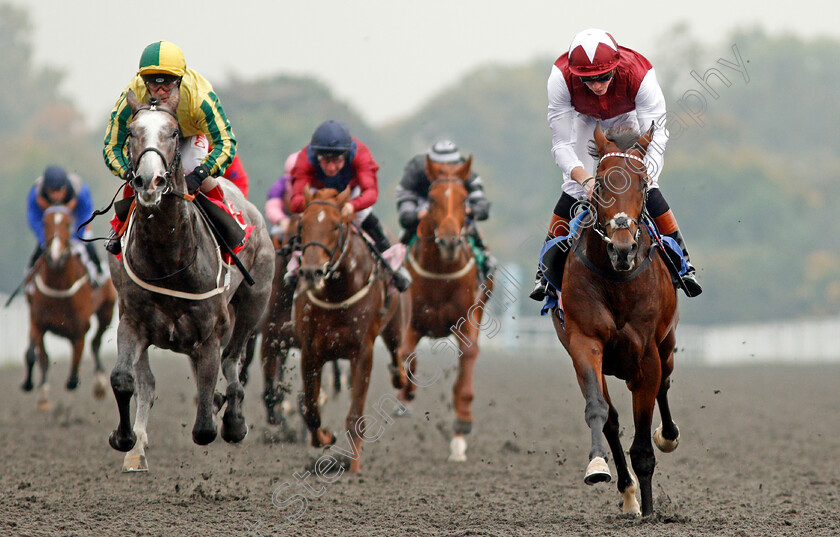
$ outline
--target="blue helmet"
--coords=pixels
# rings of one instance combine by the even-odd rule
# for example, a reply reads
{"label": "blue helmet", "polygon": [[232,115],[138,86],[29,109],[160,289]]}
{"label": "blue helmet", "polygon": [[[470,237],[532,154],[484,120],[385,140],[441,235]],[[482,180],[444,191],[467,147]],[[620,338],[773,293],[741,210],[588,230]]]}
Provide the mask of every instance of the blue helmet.
{"label": "blue helmet", "polygon": [[66,172],[63,168],[53,165],[46,168],[43,175],[43,190],[48,191],[54,191],[71,185]]}
{"label": "blue helmet", "polygon": [[352,139],[348,129],[343,123],[333,120],[328,120],[317,127],[312,137],[310,145],[316,156],[333,156],[343,154],[351,150],[352,146]]}

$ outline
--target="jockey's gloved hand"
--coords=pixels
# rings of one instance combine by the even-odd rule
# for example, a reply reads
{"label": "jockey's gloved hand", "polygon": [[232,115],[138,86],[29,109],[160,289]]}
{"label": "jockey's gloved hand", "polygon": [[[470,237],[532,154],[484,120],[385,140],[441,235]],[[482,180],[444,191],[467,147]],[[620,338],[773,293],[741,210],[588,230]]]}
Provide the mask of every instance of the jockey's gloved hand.
{"label": "jockey's gloved hand", "polygon": [[196,194],[199,190],[203,182],[209,175],[209,171],[205,165],[200,164],[190,173],[186,177],[187,190],[190,195]]}

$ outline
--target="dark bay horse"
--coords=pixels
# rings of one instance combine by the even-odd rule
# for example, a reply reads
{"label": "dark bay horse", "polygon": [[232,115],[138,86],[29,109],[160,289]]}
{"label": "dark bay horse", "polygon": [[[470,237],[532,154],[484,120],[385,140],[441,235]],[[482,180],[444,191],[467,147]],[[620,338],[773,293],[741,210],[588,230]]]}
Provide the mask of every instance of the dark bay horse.
{"label": "dark bay horse", "polygon": [[[166,104],[142,105],[131,91],[126,98],[134,118],[129,127],[130,184],[136,193],[135,209],[124,229],[121,260],[111,255],[109,261],[119,296],[118,360],[110,376],[120,416],[119,426],[110,434],[109,443],[115,449],[126,453],[122,471],[147,471],[145,448],[148,443],[147,422],[154,399],[154,378],[149,364],[148,347],[152,345],[189,356],[198,389],[198,406],[192,436],[195,443],[205,445],[216,439],[215,413],[226,403],[221,435],[226,442],[240,442],[248,432],[241,407],[244,391],[238,379],[241,354],[262,315],[269,296],[274,264],[272,243],[260,213],[230,181],[218,179],[226,197],[254,229],[239,257],[256,282],[252,287],[244,283],[241,272],[223,262],[219,247],[187,191],[181,164],[179,126],[175,115],[180,97],[177,86]],[[220,365],[227,383],[226,395],[214,396]],[[129,413],[131,397],[137,395],[137,412],[133,430]]]}
{"label": "dark bay horse", "polygon": [[62,206],[53,206],[44,211],[43,222],[46,249],[37,262],[32,293],[27,295],[30,308],[30,325],[29,344],[26,354],[27,375],[21,389],[30,392],[33,388],[32,375],[35,362],[38,362],[42,374],[39,386],[38,410],[49,410],[47,374],[49,359],[44,344],[44,334],[50,332],[69,340],[73,347],[70,372],[66,384],[67,390],[75,390],[79,384],[79,370],[85,343],[85,337],[91,326],[90,317],[95,314],[97,318],[97,330],[91,342],[91,349],[95,365],[94,397],[98,399],[105,398],[107,384],[100,358],[101,338],[111,322],[116,301],[116,291],[110,279],[98,288],[93,288],[80,251],[75,251],[72,241],[72,212]]}
{"label": "dark bay horse", "polygon": [[286,360],[291,349],[298,347],[295,335],[294,325],[291,319],[294,289],[285,284],[284,278],[293,249],[292,241],[296,235],[299,217],[295,214],[286,234],[274,242],[275,252],[275,270],[270,298],[261,327],[262,340],[261,347],[261,360],[264,383],[263,397],[267,412],[268,423],[274,425],[285,425],[285,419],[282,409],[287,390],[284,381]]}
{"label": "dark bay horse", "polygon": [[[428,214],[419,222],[416,241],[408,255],[409,267],[413,280],[410,290],[412,305],[411,323],[406,333],[405,345],[412,352],[422,337],[445,338],[454,334],[457,338],[459,357],[458,375],[453,388],[453,405],[455,413],[454,434],[450,444],[450,461],[466,461],[466,435],[471,432],[473,415],[470,407],[474,396],[473,380],[475,363],[479,352],[478,338],[486,301],[494,286],[491,279],[480,285],[477,279],[477,263],[465,238],[466,206],[467,192],[464,182],[470,175],[471,157],[465,163],[436,163],[427,158],[426,171],[431,183],[428,195],[429,203]],[[400,399],[407,402],[414,398],[417,383],[410,381],[400,393]],[[406,365],[410,379],[415,379],[417,357],[413,355]]]}
{"label": "dark bay horse", "polygon": [[591,430],[591,449],[584,481],[588,484],[611,481],[604,436],[612,451],[625,513],[639,514],[639,505],[635,497],[636,483],[629,471],[620,441],[618,415],[608,394],[605,376],[612,375],[624,381],[632,393],[635,434],[629,451],[632,465],[641,490],[641,514],[647,516],[653,513],[652,482],[655,460],[650,438],[654,407],[658,401],[662,424],[653,435],[657,447],[664,452],[674,451],[679,441],[679,431],[671,416],[667,396],[672,371],[678,313],[676,293],[670,275],[642,221],[647,189],[647,175],[643,159],[653,135],[653,126],[645,135],[617,133],[607,138],[598,125],[594,133],[599,162],[588,222],[566,263],[562,286],[565,322],[555,313],[552,317],[557,335],[571,357],[586,404],[585,419]]}
{"label": "dark bay horse", "polygon": [[363,415],[373,361],[374,341],[380,334],[391,355],[392,385],[401,389],[407,382],[402,362],[407,354],[402,345],[405,327],[410,315],[409,297],[387,285],[388,278],[353,225],[352,218],[342,218],[341,209],[351,196],[349,188],[340,194],[332,189],[320,189],[313,194],[305,190],[306,207],[301,218],[301,256],[300,279],[294,301],[294,319],[297,338],[300,345],[304,419],[311,434],[311,445],[317,447],[335,444],[337,438],[327,429],[321,428],[321,417],[317,402],[320,392],[322,368],[326,362],[342,358],[349,360],[352,383],[350,408],[346,417],[348,450],[351,454],[350,472],[357,473],[361,471],[362,442],[370,440],[367,428],[372,426]]}

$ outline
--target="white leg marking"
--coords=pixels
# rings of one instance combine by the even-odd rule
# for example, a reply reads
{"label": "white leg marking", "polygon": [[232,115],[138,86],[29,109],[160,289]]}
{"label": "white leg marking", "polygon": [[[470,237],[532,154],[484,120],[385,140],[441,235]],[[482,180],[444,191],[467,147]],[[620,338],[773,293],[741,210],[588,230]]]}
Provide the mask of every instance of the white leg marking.
{"label": "white leg marking", "polygon": [[450,454],[448,460],[452,462],[463,462],[467,460],[466,453],[467,447],[467,443],[464,435],[454,435],[450,443]]}

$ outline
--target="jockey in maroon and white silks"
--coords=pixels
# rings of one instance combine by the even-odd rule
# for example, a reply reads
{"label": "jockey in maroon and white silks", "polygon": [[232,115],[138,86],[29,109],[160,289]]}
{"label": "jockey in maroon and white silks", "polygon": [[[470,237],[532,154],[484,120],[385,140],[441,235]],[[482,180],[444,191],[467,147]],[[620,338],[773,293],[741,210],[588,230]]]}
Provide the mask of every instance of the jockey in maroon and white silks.
{"label": "jockey in maroon and white silks", "polygon": [[[666,103],[651,63],[639,53],[619,45],[609,33],[599,29],[589,29],[576,34],[568,50],[554,62],[547,84],[548,100],[548,122],[552,132],[552,154],[563,175],[562,194],[555,207],[547,239],[567,235],[574,205],[579,200],[585,200],[594,186],[595,160],[589,149],[596,125],[600,122],[602,129],[629,130],[644,133],[654,124],[655,130],[644,159],[650,181],[646,201],[646,208],[661,233],[670,237],[681,247],[688,269],[682,276],[683,287],[688,296],[695,296],[702,292],[673,212],[657,186],[664,162],[664,152],[668,139],[666,128]],[[541,301],[558,290],[545,279],[544,267],[540,264],[531,298]],[[555,262],[559,264],[559,272],[553,275],[558,289],[562,279],[562,271],[569,245],[562,243],[556,246],[560,250]]]}
{"label": "jockey in maroon and white silks", "polygon": [[589,89],[579,76],[573,74],[569,64],[569,53],[562,55],[552,67],[547,86],[548,92],[548,120],[552,133],[552,154],[564,177],[563,191],[578,199],[584,196],[583,188],[571,177],[571,170],[579,166],[592,173],[595,163],[586,146],[592,138],[596,123],[600,121],[603,128],[630,128],[644,133],[653,122],[656,126],[653,140],[645,158],[652,189],[658,187],[657,180],[662,169],[664,152],[668,137],[665,127],[666,103],[651,63],[638,52],[618,46],[616,51],[620,58],[614,69],[612,80],[604,95],[599,96]]}

